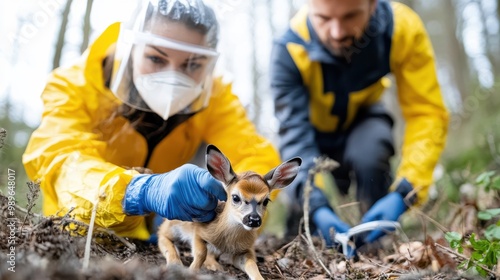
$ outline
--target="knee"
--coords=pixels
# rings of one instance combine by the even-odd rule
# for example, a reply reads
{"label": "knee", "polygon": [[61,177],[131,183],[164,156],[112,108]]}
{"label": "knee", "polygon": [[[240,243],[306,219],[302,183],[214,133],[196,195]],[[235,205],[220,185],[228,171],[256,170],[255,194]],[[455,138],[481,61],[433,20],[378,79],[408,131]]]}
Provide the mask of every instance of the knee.
{"label": "knee", "polygon": [[388,127],[383,126],[383,123],[372,121],[372,123],[368,122],[367,124],[371,124],[369,128],[364,127],[360,127],[349,136],[349,137],[344,154],[345,161],[352,166],[364,169],[367,168],[374,168],[387,167],[390,159],[395,153],[391,131]]}
{"label": "knee", "polygon": [[381,149],[375,149],[377,148],[369,149],[365,147],[359,147],[359,149],[353,149],[345,154],[345,158],[346,162],[351,166],[353,170],[365,171],[374,170],[386,170],[390,169],[390,159],[392,155],[389,151],[385,151]]}

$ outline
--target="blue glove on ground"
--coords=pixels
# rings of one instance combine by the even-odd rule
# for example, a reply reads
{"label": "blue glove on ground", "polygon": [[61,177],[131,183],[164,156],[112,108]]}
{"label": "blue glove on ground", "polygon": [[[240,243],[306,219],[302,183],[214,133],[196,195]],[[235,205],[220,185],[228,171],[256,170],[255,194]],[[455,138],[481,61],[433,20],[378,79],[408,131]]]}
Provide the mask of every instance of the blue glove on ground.
{"label": "blue glove on ground", "polygon": [[312,218],[315,225],[318,230],[322,235],[326,242],[326,245],[330,247],[334,244],[329,230],[333,227],[335,232],[343,233],[348,231],[350,228],[350,226],[339,218],[333,211],[333,210],[327,207],[319,207],[313,214]]}
{"label": "blue glove on ground", "polygon": [[215,210],[219,200],[227,200],[226,193],[221,183],[212,177],[208,171],[191,164],[186,164],[168,173],[149,175],[146,174],[135,176],[128,185],[123,202],[123,209],[126,214],[133,215],[141,215],[153,212],[161,216],[171,220],[177,220],[203,222],[208,222],[215,218]]}
{"label": "blue glove on ground", "polygon": [[[397,221],[402,214],[408,209],[408,208],[401,193],[395,192],[391,192],[377,201],[362,218],[361,223],[363,223],[380,220],[384,220]],[[364,242],[371,243],[375,241],[384,235],[387,230],[381,229],[370,232],[364,240]]]}

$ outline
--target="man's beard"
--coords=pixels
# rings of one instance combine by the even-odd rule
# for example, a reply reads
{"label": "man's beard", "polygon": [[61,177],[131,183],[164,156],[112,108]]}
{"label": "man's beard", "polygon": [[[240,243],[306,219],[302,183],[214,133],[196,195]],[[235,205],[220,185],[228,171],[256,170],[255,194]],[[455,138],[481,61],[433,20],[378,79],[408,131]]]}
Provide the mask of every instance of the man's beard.
{"label": "man's beard", "polygon": [[[350,53],[349,50],[353,45],[355,41],[355,36],[347,36],[349,37],[345,37],[340,40],[334,40],[336,42],[340,43],[340,47],[334,47],[334,46],[332,42],[333,40],[329,39],[326,45],[326,47],[332,55],[336,56],[337,57],[341,57],[345,56]],[[349,42],[349,44],[342,44],[345,42]]]}

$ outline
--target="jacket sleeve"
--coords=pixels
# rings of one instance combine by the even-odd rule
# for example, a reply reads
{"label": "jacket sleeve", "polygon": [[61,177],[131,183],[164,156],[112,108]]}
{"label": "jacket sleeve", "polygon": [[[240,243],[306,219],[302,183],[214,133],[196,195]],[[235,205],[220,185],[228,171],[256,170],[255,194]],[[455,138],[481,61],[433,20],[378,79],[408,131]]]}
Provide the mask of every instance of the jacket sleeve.
{"label": "jacket sleeve", "polygon": [[110,97],[102,95],[90,81],[84,75],[84,62],[69,68],[56,70],[50,75],[48,83],[42,94],[44,109],[40,126],[33,132],[23,157],[23,162],[28,175],[32,179],[40,179],[44,200],[43,210],[45,215],[66,214],[70,208],[75,208],[71,213],[77,219],[89,223],[93,207],[97,202],[96,225],[113,230],[120,235],[141,239],[150,238],[145,225],[144,217],[136,216],[126,216],[123,212],[121,204],[127,184],[137,172],[124,169],[108,162],[104,158],[106,151],[106,143],[100,139],[100,135],[95,130],[98,114],[108,109],[99,101]]}
{"label": "jacket sleeve", "polygon": [[[231,85],[223,82],[218,77],[214,82],[213,96],[210,101],[207,124],[209,124],[203,133],[205,142],[213,144],[220,148],[230,160],[236,172],[251,170],[263,175],[280,164],[280,157],[278,152],[270,141],[258,133],[254,125],[247,116],[245,109],[236,95],[232,93]],[[277,195],[276,191],[273,195],[273,198]]]}
{"label": "jacket sleeve", "polygon": [[398,96],[404,118],[406,123],[401,162],[398,169],[396,183],[405,177],[417,192],[418,202],[420,204],[426,201],[432,180],[433,171],[445,144],[448,122],[448,114],[444,105],[437,77],[432,46],[423,24],[418,15],[405,6],[399,3],[393,3],[395,18],[391,67],[396,79],[398,90]]}
{"label": "jacket sleeve", "polygon": [[[296,156],[300,156],[303,161],[299,174],[290,187],[294,189],[294,193],[298,202],[302,205],[303,199],[303,191],[309,170],[314,166],[314,158],[318,157],[320,153],[315,141],[315,131],[309,119],[309,94],[308,90],[304,84],[300,73],[285,45],[280,42],[275,42],[271,56],[270,74],[272,95],[274,100],[275,114],[279,122],[279,147],[282,158],[290,158]],[[325,206],[330,207],[327,199],[322,191],[315,186],[310,196],[310,214],[320,207]]]}

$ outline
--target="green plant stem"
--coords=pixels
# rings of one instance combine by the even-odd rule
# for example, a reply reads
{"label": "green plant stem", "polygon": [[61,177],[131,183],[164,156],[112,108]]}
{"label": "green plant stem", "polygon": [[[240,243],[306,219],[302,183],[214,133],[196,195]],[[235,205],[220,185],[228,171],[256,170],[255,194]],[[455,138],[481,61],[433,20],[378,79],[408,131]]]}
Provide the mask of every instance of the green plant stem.
{"label": "green plant stem", "polygon": [[438,248],[439,248],[460,258],[473,262],[475,266],[477,266],[488,272],[496,277],[500,277],[500,274],[499,274],[488,268],[467,257],[464,255],[454,251],[440,244],[436,243],[434,245]]}

